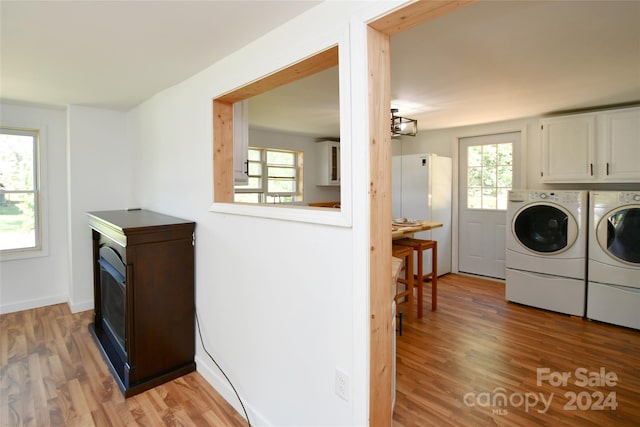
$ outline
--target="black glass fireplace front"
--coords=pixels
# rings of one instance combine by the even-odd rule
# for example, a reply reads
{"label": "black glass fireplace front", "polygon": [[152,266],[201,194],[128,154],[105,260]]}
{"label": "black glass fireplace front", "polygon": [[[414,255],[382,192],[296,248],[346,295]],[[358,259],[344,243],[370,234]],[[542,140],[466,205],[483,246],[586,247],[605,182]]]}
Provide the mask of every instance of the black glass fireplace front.
{"label": "black glass fireplace front", "polygon": [[100,256],[98,262],[100,266],[100,284],[101,306],[103,329],[123,358],[126,354],[125,347],[126,331],[125,324],[126,296],[126,267],[119,255],[113,248],[105,245],[101,247],[99,252]]}

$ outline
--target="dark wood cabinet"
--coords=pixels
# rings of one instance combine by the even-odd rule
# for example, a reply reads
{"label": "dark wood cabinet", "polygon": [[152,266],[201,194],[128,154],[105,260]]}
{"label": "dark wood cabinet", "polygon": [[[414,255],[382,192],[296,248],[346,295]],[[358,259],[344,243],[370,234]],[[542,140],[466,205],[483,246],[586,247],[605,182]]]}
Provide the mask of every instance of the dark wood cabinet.
{"label": "dark wood cabinet", "polygon": [[194,222],[144,210],[88,212],[93,242],[94,298],[94,321],[89,327],[125,396],[131,396],[195,370],[194,354],[195,350],[194,249]]}

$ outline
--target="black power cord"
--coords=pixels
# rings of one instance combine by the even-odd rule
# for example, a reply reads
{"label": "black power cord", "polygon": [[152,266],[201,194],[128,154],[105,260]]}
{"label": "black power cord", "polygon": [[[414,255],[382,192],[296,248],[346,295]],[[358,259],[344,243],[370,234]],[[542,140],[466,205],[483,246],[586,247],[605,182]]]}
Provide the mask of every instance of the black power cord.
{"label": "black power cord", "polygon": [[248,426],[252,427],[249,418],[248,414],[240,397],[234,386],[225,372],[215,360],[211,354],[207,349],[204,342],[201,331],[197,311],[195,311],[196,324],[201,343],[204,350],[211,360],[220,371],[223,375],[233,390],[242,408],[247,421]]}

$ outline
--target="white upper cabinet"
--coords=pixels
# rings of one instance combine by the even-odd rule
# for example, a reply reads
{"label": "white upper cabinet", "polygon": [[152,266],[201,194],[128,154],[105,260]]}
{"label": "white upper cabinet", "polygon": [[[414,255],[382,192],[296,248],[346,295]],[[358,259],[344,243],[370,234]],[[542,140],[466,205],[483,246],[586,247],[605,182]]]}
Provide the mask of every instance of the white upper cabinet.
{"label": "white upper cabinet", "polygon": [[234,184],[239,185],[248,183],[248,176],[247,172],[248,162],[249,119],[248,112],[248,100],[233,103],[233,121],[234,175]]}
{"label": "white upper cabinet", "polygon": [[320,141],[320,161],[319,170],[318,185],[331,186],[335,186],[340,185],[340,143],[335,141]]}
{"label": "white upper cabinet", "polygon": [[640,181],[640,122],[640,108],[621,109],[546,118],[541,120],[542,134],[542,181],[547,183],[614,182],[635,182]]}
{"label": "white upper cabinet", "polygon": [[601,157],[603,161],[599,165],[599,173],[603,180],[614,182],[640,182],[640,107],[601,113],[598,122],[602,153]]}
{"label": "white upper cabinet", "polygon": [[541,119],[542,135],[542,176],[543,182],[579,182],[592,180],[595,157],[595,114],[582,114],[575,115]]}

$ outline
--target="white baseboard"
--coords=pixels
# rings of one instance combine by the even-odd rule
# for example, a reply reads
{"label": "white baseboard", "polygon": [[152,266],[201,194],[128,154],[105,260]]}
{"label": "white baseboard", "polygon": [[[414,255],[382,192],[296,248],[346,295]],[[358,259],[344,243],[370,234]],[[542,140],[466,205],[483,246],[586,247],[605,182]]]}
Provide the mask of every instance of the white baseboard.
{"label": "white baseboard", "polygon": [[66,301],[69,307],[71,312],[75,314],[83,311],[92,310],[94,307],[94,303],[93,299],[86,301],[75,304],[70,301]]}
{"label": "white baseboard", "polygon": [[7,304],[0,305],[0,314],[4,314],[16,312],[26,310],[67,302],[67,295],[60,295],[58,296],[54,296],[43,298],[37,299],[33,299]]}
{"label": "white baseboard", "polygon": [[[224,376],[220,372],[205,354],[204,359],[197,354],[195,358],[197,370],[218,393],[245,419],[245,416],[238,398]],[[238,391],[251,422],[251,426],[255,427],[262,426],[272,426],[262,415],[251,407],[239,391]],[[233,385],[238,389],[238,384]]]}

